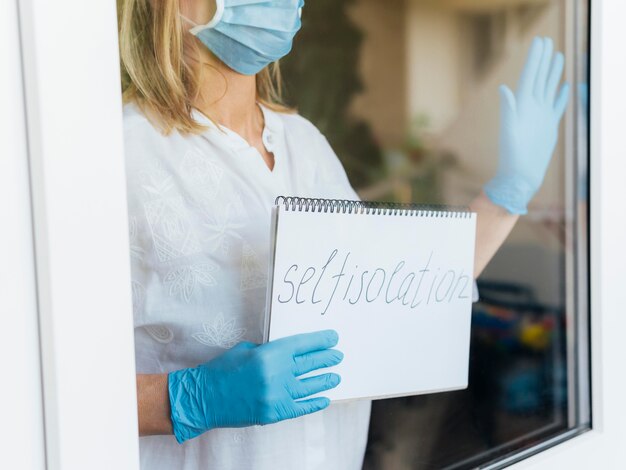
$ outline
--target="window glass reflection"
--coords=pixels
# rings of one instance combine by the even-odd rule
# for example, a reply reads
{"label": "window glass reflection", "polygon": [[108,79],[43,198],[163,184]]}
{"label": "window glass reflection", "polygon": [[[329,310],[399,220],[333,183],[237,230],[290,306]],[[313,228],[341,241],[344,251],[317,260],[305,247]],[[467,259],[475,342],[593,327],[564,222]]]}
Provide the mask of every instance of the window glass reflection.
{"label": "window glass reflection", "polygon": [[375,402],[365,468],[467,468],[524,448],[588,422],[589,416],[584,409],[586,387],[576,380],[587,371],[578,369],[577,359],[584,350],[586,308],[585,299],[586,227],[587,101],[586,97],[587,3],[583,2],[518,0],[514,1],[398,0],[321,0],[308,4],[301,33],[292,54],[282,62],[288,98],[304,116],[312,120],[328,138],[344,164],[353,185],[363,199],[422,203],[467,204],[496,170],[499,108],[498,85],[504,83],[515,86],[531,39],[537,35],[554,37],[556,48],[566,52],[568,81],[576,83],[576,103],[568,115],[560,144],[541,191],[532,203],[530,214],[524,217],[479,281],[481,299],[474,309],[469,390],[464,391]]}

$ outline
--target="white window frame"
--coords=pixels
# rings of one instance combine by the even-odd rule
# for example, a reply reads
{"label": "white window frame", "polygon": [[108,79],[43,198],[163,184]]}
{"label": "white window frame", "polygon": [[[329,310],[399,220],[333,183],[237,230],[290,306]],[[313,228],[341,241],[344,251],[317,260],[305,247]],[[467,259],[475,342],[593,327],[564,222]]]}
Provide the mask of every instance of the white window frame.
{"label": "white window frame", "polygon": [[125,175],[123,145],[116,5],[114,0],[5,0],[19,5],[26,106],[38,294],[47,470],[117,470],[139,468],[137,414]]}
{"label": "white window frame", "polygon": [[[125,187],[116,8],[114,0],[7,0],[6,4],[16,1],[20,8],[33,214],[41,348],[47,468],[68,470],[99,469],[138,469],[137,420]],[[626,223],[621,215],[626,198],[623,113],[626,102],[626,54],[622,53],[626,38],[626,3],[622,0],[592,0],[591,167],[591,291],[593,430],[516,464],[515,468],[555,469],[621,468],[626,436],[625,370],[621,367],[626,354],[626,313],[620,297],[626,275],[621,267],[626,266]],[[27,208],[29,203],[23,189],[18,203]],[[14,148],[25,150],[16,131]],[[20,247],[26,260],[29,252],[27,240]],[[36,377],[31,377],[30,387],[37,389]],[[23,272],[24,279],[34,275],[34,270]],[[31,365],[38,368],[36,357],[30,358]],[[33,317],[26,327],[36,328]],[[23,307],[32,313],[33,305]]]}
{"label": "white window frame", "polygon": [[4,65],[0,77],[0,315],[2,319],[2,337],[0,341],[0,356],[3,360],[0,399],[3,423],[0,427],[0,467],[30,470],[43,470],[45,466],[45,451],[43,421],[43,407],[33,241],[28,163],[28,156],[18,18],[17,2],[13,0],[0,3],[0,63]]}
{"label": "white window frame", "polygon": [[591,468],[620,469],[626,465],[626,400],[624,396],[626,373],[622,363],[626,357],[626,341],[623,336],[626,326],[623,301],[620,297],[624,289],[626,257],[626,220],[622,220],[623,206],[626,199],[624,144],[623,114],[626,103],[626,55],[622,50],[626,40],[624,21],[626,17],[626,3],[621,0],[591,0],[591,99],[590,216],[591,342],[592,430],[523,461],[513,467],[521,469],[587,469]]}

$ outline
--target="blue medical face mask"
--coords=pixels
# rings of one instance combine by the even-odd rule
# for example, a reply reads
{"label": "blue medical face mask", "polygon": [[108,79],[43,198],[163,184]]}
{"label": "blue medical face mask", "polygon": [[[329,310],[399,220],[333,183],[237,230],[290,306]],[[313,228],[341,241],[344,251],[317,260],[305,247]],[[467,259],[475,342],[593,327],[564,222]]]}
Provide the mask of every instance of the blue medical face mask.
{"label": "blue medical face mask", "polygon": [[304,0],[217,0],[217,11],[211,22],[205,25],[197,25],[187,18],[183,18],[195,27],[189,31],[195,36],[218,58],[235,71],[244,75],[254,75],[270,64],[286,56],[291,50],[294,37],[301,27],[301,10],[304,5]]}

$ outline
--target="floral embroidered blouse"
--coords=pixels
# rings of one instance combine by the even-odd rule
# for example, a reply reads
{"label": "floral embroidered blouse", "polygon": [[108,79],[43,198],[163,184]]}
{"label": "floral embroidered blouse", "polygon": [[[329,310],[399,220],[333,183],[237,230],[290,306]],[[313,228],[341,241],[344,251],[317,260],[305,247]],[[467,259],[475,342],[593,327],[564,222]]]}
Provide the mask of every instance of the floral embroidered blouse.
{"label": "floral embroidered blouse", "polygon": [[[258,151],[231,130],[217,127],[199,113],[195,117],[209,128],[202,135],[182,136],[178,132],[164,137],[133,104],[125,107],[125,140],[137,374],[164,373],[205,363],[243,340],[261,343],[265,312],[271,209],[276,198],[282,195],[344,199],[356,199],[342,166],[326,140],[313,125],[298,115],[279,114],[262,107],[265,116],[264,145],[275,157],[275,169],[270,171]],[[146,470],[253,469],[361,469],[369,422],[370,402],[333,405],[323,412],[270,426],[214,430],[181,446],[170,436],[145,437],[140,439],[141,467]]]}

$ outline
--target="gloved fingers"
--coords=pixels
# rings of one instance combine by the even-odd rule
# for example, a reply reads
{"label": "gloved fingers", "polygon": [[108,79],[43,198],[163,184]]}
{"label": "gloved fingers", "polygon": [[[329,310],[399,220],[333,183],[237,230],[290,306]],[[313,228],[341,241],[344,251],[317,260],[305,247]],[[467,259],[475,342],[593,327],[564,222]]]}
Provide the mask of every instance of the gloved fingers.
{"label": "gloved fingers", "polygon": [[510,88],[505,85],[501,85],[499,89],[501,101],[501,114],[503,117],[510,113],[516,113],[517,109],[516,99],[513,93]]}
{"label": "gloved fingers", "polygon": [[316,398],[307,400],[303,400],[295,403],[295,409],[296,417],[300,417],[306,415],[321,411],[327,408],[330,404],[330,399],[323,397]]}
{"label": "gloved fingers", "polygon": [[561,89],[555,104],[554,110],[557,118],[557,122],[561,120],[566,109],[569,101],[570,91],[570,87],[569,83],[565,83]]}
{"label": "gloved fingers", "polygon": [[556,96],[559,84],[561,81],[564,69],[564,64],[565,60],[563,54],[559,52],[555,56],[552,62],[551,69],[546,88],[546,100],[550,103],[554,103]]}
{"label": "gloved fingers", "polygon": [[535,98],[543,102],[546,95],[546,84],[552,63],[554,50],[554,44],[552,38],[543,38],[543,47],[542,56],[536,78],[534,92]]}
{"label": "gloved fingers", "polygon": [[544,43],[541,38],[537,37],[533,41],[530,50],[528,54],[527,61],[521,76],[518,87],[518,97],[525,97],[531,95],[536,82],[536,77],[542,60]]}
{"label": "gloved fingers", "polygon": [[287,350],[293,357],[330,348],[336,346],[339,340],[338,332],[331,330],[317,332],[297,335],[277,340],[264,346],[266,347]]}
{"label": "gloved fingers", "polygon": [[332,349],[319,351],[294,357],[294,375],[297,377],[322,368],[332,367],[341,363],[344,357],[343,353],[340,351]]}
{"label": "gloved fingers", "polygon": [[297,382],[291,386],[290,392],[293,399],[297,400],[311,396],[337,387],[341,381],[341,377],[337,374],[330,373],[295,381]]}

